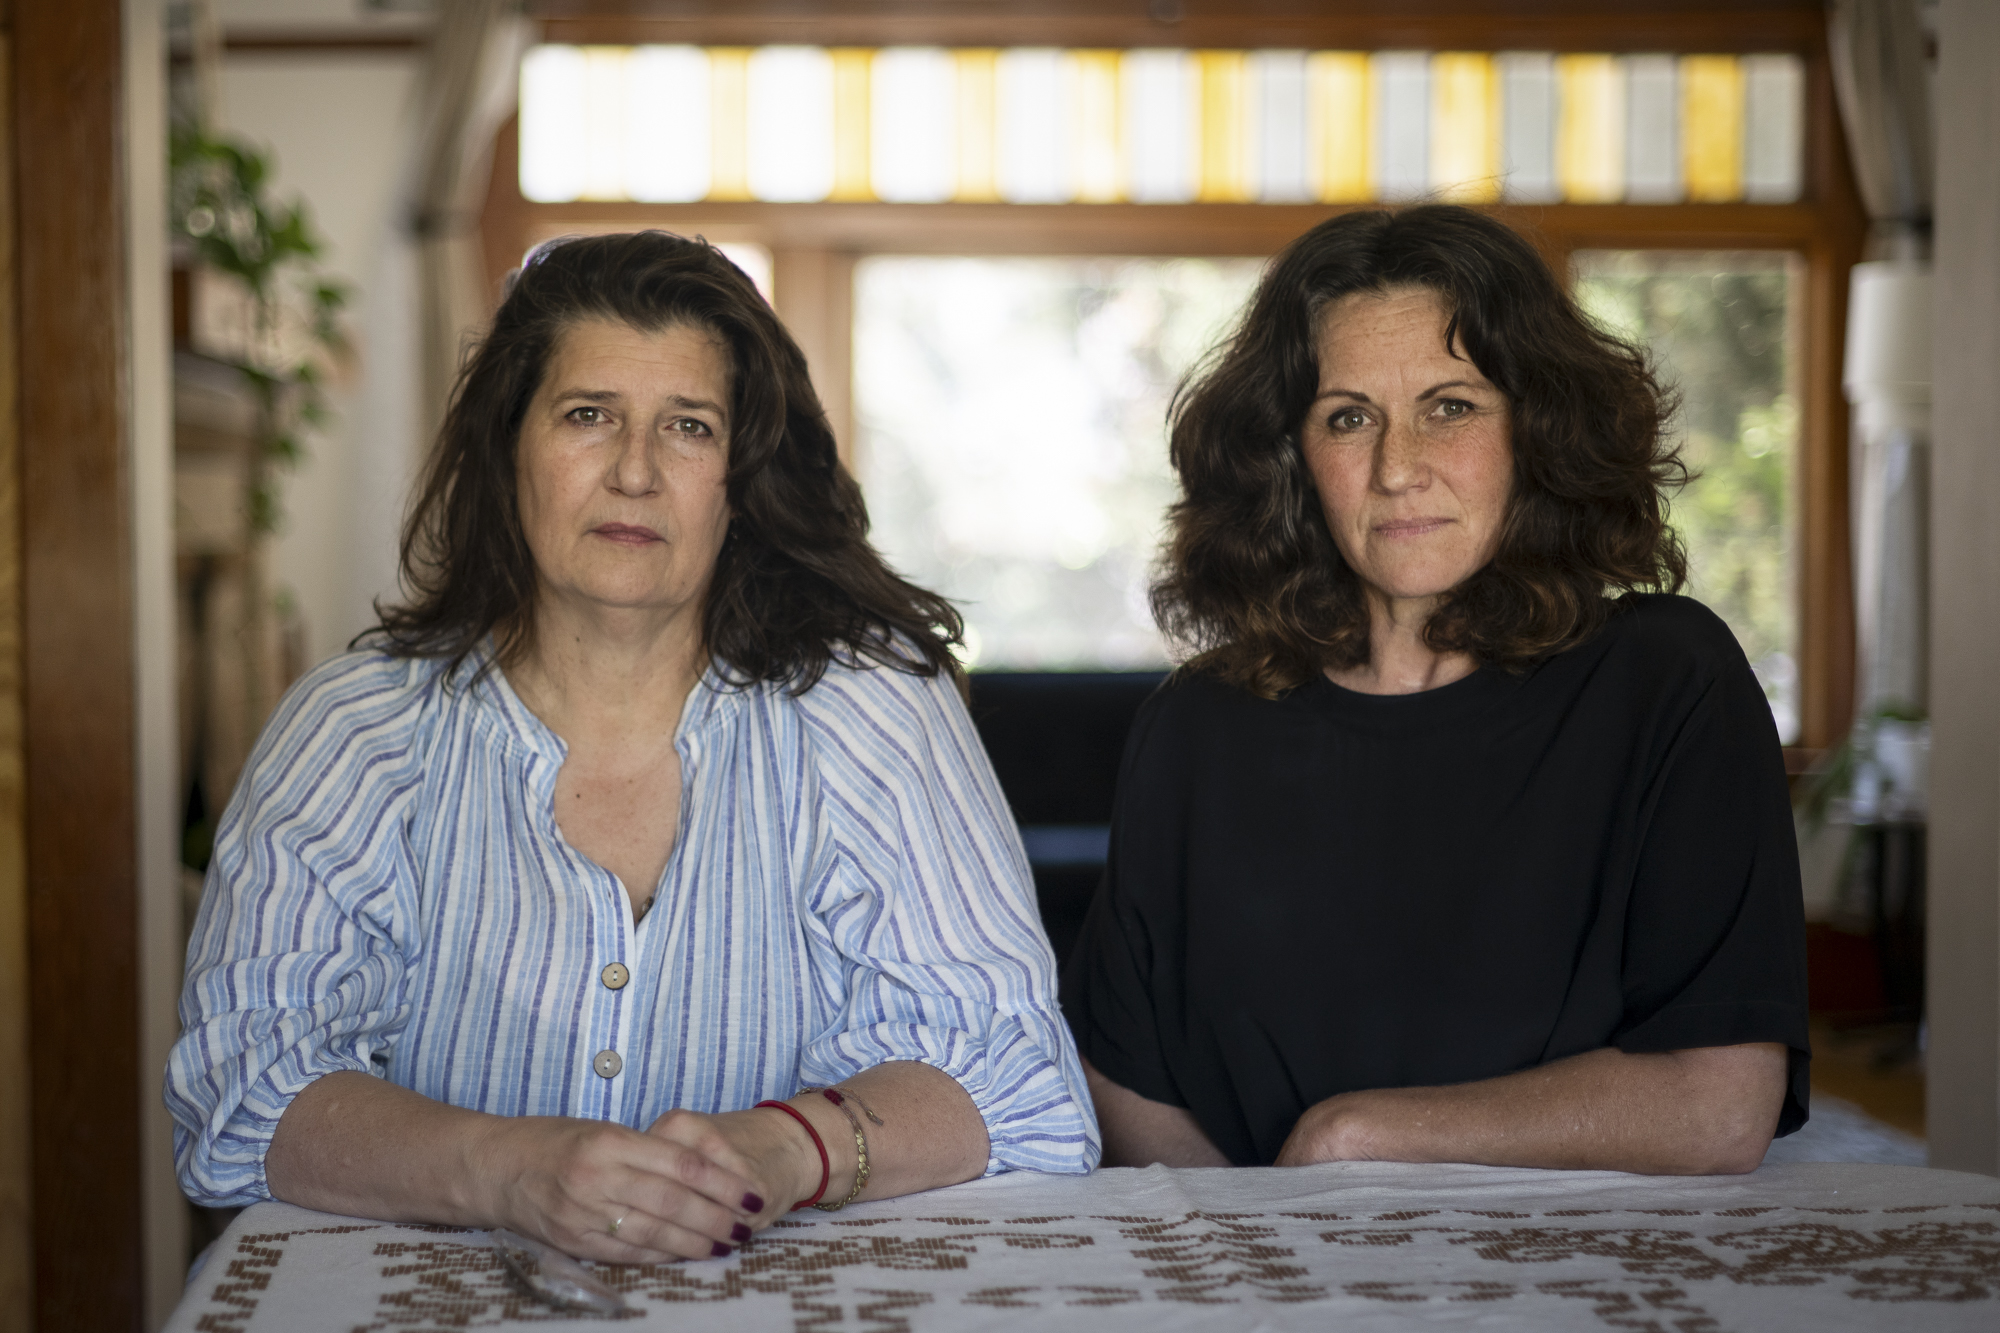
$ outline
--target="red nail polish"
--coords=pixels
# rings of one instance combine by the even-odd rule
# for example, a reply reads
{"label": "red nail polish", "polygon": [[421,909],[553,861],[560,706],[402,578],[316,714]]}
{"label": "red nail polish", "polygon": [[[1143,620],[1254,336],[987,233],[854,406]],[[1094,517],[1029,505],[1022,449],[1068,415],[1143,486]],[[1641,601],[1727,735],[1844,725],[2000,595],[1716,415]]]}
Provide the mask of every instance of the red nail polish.
{"label": "red nail polish", "polygon": [[727,1257],[733,1252],[731,1247],[718,1241],[712,1243],[711,1253],[713,1257]]}
{"label": "red nail polish", "polygon": [[746,1224],[738,1223],[732,1227],[732,1239],[739,1243],[747,1242],[752,1236],[752,1231]]}

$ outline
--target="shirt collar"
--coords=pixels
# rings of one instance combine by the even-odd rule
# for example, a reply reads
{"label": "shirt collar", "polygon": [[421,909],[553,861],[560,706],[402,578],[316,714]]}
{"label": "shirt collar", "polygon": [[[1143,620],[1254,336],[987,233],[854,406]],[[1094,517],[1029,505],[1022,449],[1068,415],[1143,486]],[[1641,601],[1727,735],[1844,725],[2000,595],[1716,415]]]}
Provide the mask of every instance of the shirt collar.
{"label": "shirt collar", "polygon": [[[567,744],[521,701],[498,663],[491,660],[491,641],[461,667],[461,680],[468,680],[490,662],[490,666],[469,689],[468,703],[490,717],[508,739],[530,755],[547,761],[550,776],[563,764],[567,754]],[[726,684],[717,663],[712,659],[686,700],[676,733],[677,744],[697,743],[726,722],[744,703],[745,689]]]}

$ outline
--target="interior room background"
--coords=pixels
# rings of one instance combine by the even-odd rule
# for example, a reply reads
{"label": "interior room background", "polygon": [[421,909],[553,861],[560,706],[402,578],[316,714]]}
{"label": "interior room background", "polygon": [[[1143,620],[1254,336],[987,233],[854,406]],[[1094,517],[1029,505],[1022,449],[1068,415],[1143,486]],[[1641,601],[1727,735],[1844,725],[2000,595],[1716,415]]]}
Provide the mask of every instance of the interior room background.
{"label": "interior room background", "polygon": [[[1931,215],[1954,179],[1930,155],[1974,152],[1974,114],[1931,113],[1952,3],[1282,3],[617,3],[612,0],[122,0],[106,10],[122,51],[129,243],[130,290],[133,499],[146,554],[136,555],[136,862],[127,867],[135,1110],[120,1110],[103,1132],[134,1135],[130,1307],[164,1314],[201,1218],[181,1208],[163,1152],[156,1055],[172,1032],[180,936],[212,826],[263,716],[289,680],[372,624],[375,599],[393,596],[401,509],[461,351],[527,249],[558,234],[652,226],[708,236],[751,272],[800,341],[891,560],[966,609],[974,709],[1024,828],[1051,932],[1062,937],[1094,886],[1124,720],[1171,662],[1144,606],[1147,575],[1172,485],[1162,420],[1178,380],[1227,325],[1269,254],[1335,209],[1432,198],[1489,207],[1531,236],[1597,319],[1648,345],[1686,396],[1680,427],[1701,477],[1675,504],[1700,596],[1728,619],[1764,684],[1801,797],[1816,1006],[1832,1033],[1859,1032],[1850,1086],[1915,1136],[1939,1163],[1998,1170],[1992,850],[1954,851],[1938,821],[1993,783],[1976,623],[1961,627],[1970,579],[1934,583],[1934,542],[1978,543],[1997,502],[1931,430]],[[290,274],[282,329],[267,329],[168,197],[168,137],[185,124],[262,156],[271,204],[303,203],[320,251],[297,270],[340,291],[323,344]],[[34,1289],[26,1256],[63,1225],[37,1188],[0,1235],[0,1309],[47,1303],[68,1279],[58,1265]],[[324,417],[272,427],[236,362],[314,366]],[[1911,884],[1911,831],[1931,817],[1930,918],[1863,888]],[[1954,261],[1991,275],[1991,237]],[[1993,813],[1973,810],[1969,838],[1991,840]],[[22,975],[29,1002],[59,981]],[[1912,1056],[1926,1016],[1929,1068]]]}

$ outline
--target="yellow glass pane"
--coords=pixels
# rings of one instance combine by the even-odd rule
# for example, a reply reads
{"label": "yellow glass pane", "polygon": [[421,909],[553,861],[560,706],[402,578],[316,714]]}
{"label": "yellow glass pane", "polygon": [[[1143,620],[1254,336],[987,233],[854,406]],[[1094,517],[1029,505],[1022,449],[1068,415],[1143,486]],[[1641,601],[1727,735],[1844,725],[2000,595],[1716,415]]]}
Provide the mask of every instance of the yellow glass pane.
{"label": "yellow glass pane", "polygon": [[1683,168],[1687,199],[1691,202],[1733,202],[1743,198],[1743,157],[1745,82],[1741,59],[1733,56],[1684,56],[1679,63]]}
{"label": "yellow glass pane", "polygon": [[1564,199],[1573,203],[1602,203],[1619,201],[1624,195],[1625,108],[1623,71],[1616,57],[1607,55],[1563,55],[1555,60],[1560,103],[1557,132],[1557,177]]}
{"label": "yellow glass pane", "polygon": [[730,201],[751,199],[748,176],[748,70],[752,48],[739,47],[709,47],[710,71],[712,153],[710,199]]}
{"label": "yellow glass pane", "polygon": [[1454,52],[1431,57],[1430,179],[1439,198],[1460,203],[1488,203],[1499,199],[1499,139],[1501,120],[1494,58],[1486,54]]}
{"label": "yellow glass pane", "polygon": [[1200,84],[1199,113],[1199,167],[1197,199],[1207,202],[1248,202],[1253,196],[1250,174],[1250,96],[1246,54],[1241,51],[1200,51],[1197,56]]}
{"label": "yellow glass pane", "polygon": [[1308,164],[1319,200],[1332,203],[1367,202],[1373,198],[1373,135],[1369,108],[1367,55],[1354,52],[1314,52],[1308,59]]}
{"label": "yellow glass pane", "polygon": [[970,202],[990,202],[999,200],[996,125],[998,50],[987,48],[954,50],[957,109],[957,182],[954,198]]}
{"label": "yellow glass pane", "polygon": [[866,48],[834,48],[829,51],[833,68],[834,108],[834,186],[828,198],[839,201],[868,201],[873,199],[870,156],[870,71],[874,50]]}
{"label": "yellow glass pane", "polygon": [[1074,50],[1066,53],[1073,96],[1075,141],[1073,159],[1076,202],[1087,203],[1119,202],[1124,196],[1119,117],[1119,50]]}

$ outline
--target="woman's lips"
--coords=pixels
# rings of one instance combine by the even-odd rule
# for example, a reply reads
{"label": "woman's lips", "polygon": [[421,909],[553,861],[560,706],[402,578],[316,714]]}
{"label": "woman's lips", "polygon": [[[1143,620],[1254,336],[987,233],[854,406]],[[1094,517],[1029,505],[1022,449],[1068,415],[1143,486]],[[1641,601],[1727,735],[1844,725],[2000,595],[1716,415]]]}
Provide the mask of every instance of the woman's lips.
{"label": "woman's lips", "polygon": [[1373,530],[1376,534],[1393,539],[1422,536],[1438,531],[1453,521],[1446,518],[1421,518],[1419,519],[1391,520],[1374,525]]}
{"label": "woman's lips", "polygon": [[594,534],[612,541],[634,545],[639,545],[662,541],[660,535],[652,529],[646,527],[616,523],[606,523],[591,530]]}

